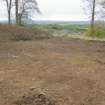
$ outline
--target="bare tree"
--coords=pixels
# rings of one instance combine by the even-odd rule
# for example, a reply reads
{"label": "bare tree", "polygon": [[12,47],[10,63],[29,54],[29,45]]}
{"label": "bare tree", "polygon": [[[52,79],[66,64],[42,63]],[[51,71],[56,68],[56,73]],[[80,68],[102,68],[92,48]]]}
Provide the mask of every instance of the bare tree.
{"label": "bare tree", "polygon": [[95,10],[96,4],[96,0],[93,0],[93,1],[92,5],[93,3],[92,7],[92,11],[91,24],[91,29],[92,33],[94,33],[94,29],[95,19]]}
{"label": "bare tree", "polygon": [[32,12],[37,11],[35,12],[40,13],[40,11],[38,7],[38,5],[36,1],[37,0],[19,0],[19,4],[18,9],[19,9],[18,14],[18,21],[20,25],[22,24],[22,20],[28,18],[30,17],[28,16],[30,16]]}
{"label": "bare tree", "polygon": [[8,24],[11,24],[11,14],[12,4],[12,0],[4,0],[6,3],[8,16]]}
{"label": "bare tree", "polygon": [[15,0],[15,16],[16,24],[18,24],[18,10],[19,6],[18,8],[19,0]]}
{"label": "bare tree", "polygon": [[99,3],[101,7],[102,12],[101,16],[103,17],[101,18],[105,18],[105,0],[101,0]]}
{"label": "bare tree", "polygon": [[95,22],[96,8],[96,0],[85,0],[86,5],[85,9],[86,7],[85,12],[88,12],[88,14],[91,19],[91,25],[90,32],[91,30],[90,34],[94,34],[94,28]]}

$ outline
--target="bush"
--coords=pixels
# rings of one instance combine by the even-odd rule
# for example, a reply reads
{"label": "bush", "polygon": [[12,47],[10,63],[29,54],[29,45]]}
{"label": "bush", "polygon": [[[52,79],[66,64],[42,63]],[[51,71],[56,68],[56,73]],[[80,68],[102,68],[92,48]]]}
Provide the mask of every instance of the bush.
{"label": "bush", "polygon": [[104,38],[105,36],[105,26],[101,25],[95,25],[93,29],[93,30],[90,28],[88,29],[87,34],[88,36],[100,38]]}
{"label": "bush", "polygon": [[11,40],[20,41],[25,41],[32,40],[32,39],[28,34],[28,36],[21,34],[23,35],[20,34],[18,35],[13,35],[15,36],[11,38]]}
{"label": "bush", "polygon": [[52,33],[50,33],[47,29],[39,28],[25,27],[20,27],[13,25],[0,25],[0,41],[10,41],[11,40],[20,41],[18,40],[22,41],[20,40],[25,41],[29,40],[42,39],[47,39],[52,37]]}

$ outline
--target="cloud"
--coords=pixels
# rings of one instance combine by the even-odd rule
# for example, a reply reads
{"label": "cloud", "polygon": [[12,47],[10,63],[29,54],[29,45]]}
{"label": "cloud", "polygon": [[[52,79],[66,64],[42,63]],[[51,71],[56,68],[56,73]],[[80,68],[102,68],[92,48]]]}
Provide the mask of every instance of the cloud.
{"label": "cloud", "polygon": [[[82,0],[37,0],[37,1],[39,5],[39,7],[42,13],[42,15],[37,15],[36,13],[33,17],[33,18],[38,19],[52,19],[57,20],[55,19],[59,20],[57,19],[63,20],[67,20],[65,19],[70,20],[85,20],[86,17],[83,12],[82,4]],[[2,5],[0,8],[0,18],[6,18],[7,16],[6,7],[4,3],[2,2],[0,5]]]}
{"label": "cloud", "polygon": [[36,18],[40,18],[44,19],[42,18],[46,19],[44,18],[49,19],[62,19],[66,20],[64,19],[70,20],[74,20],[72,19],[76,20],[80,20],[84,19],[84,21],[86,17],[83,12],[82,4],[82,0],[38,0],[39,8],[41,9],[43,16],[33,16]]}

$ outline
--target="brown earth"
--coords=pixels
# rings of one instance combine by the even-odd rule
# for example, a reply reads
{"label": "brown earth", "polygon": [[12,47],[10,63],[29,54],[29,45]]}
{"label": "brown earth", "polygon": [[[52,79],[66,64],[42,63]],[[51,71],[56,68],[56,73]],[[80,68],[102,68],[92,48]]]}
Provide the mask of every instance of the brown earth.
{"label": "brown earth", "polygon": [[[34,91],[33,90],[41,92],[51,97],[55,100],[56,100],[59,105],[105,105],[105,42],[93,41],[87,41],[74,39],[70,39],[52,38],[54,39],[49,39],[34,41],[30,41],[22,42],[24,41],[10,42],[4,42],[0,43],[0,105],[46,105],[44,104],[33,104],[28,102],[28,104],[22,103],[18,104],[14,103],[17,102],[26,94],[30,91]],[[51,105],[53,104],[48,104]]]}

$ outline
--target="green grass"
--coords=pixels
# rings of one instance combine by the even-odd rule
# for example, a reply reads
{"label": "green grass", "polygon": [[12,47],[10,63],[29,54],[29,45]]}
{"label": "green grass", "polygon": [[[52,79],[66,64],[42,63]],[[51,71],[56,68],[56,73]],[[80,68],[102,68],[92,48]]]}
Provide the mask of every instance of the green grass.
{"label": "green grass", "polygon": [[78,33],[76,34],[81,33],[86,33],[87,37],[90,36],[88,37],[99,38],[105,38],[105,26],[104,26],[100,24],[97,25],[96,23],[95,27],[94,34],[93,32],[91,36],[90,33],[90,26],[86,24],[69,24],[65,23],[63,24],[45,24],[41,25],[43,24],[39,25],[34,25],[31,27],[38,28],[45,28],[51,30],[55,30],[59,31],[62,30],[60,31],[65,30],[68,32],[73,33]]}
{"label": "green grass", "polygon": [[87,36],[99,38],[105,38],[105,26],[97,25],[95,25],[93,31],[94,32],[91,32],[91,28],[89,28],[87,32]]}
{"label": "green grass", "polygon": [[33,27],[45,28],[49,29],[60,30],[67,30],[71,32],[83,32],[87,31],[87,30],[89,26],[90,25],[81,24],[83,25],[73,24],[46,24],[42,25],[33,25]]}

